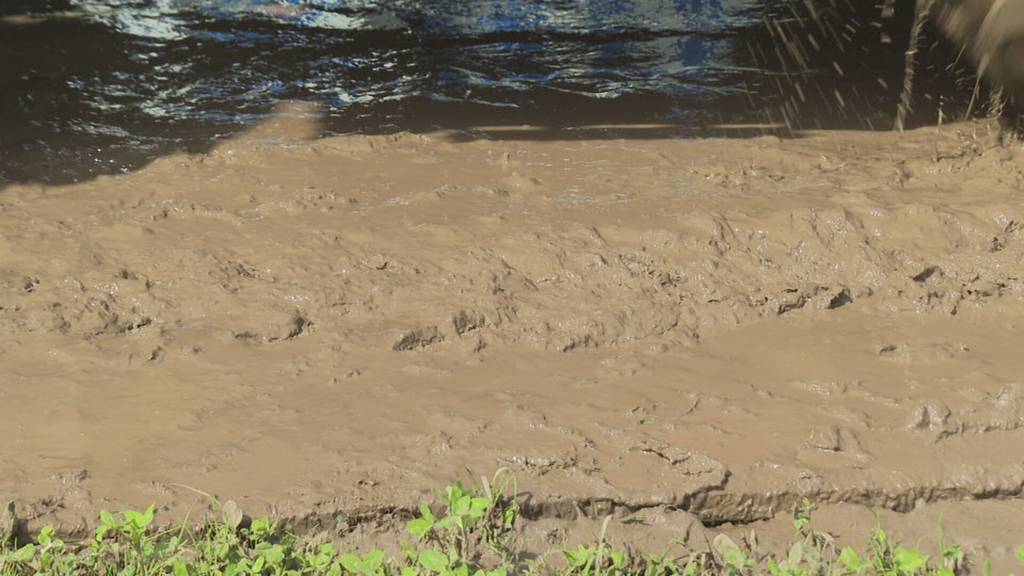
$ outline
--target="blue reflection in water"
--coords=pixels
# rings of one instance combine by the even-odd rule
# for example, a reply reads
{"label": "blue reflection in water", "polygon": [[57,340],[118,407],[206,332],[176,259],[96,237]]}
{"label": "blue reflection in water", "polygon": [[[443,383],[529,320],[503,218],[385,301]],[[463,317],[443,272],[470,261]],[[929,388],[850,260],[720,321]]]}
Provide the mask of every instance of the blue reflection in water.
{"label": "blue reflection in water", "polygon": [[[188,115],[208,116],[213,108],[220,116],[269,104],[275,98],[316,98],[334,107],[417,96],[516,107],[522,95],[532,90],[550,90],[597,98],[613,98],[627,94],[652,93],[672,97],[709,97],[736,87],[728,37],[707,35],[751,24],[745,11],[757,5],[753,0],[649,0],[539,1],[517,0],[336,1],[240,0],[201,3],[179,0],[77,0],[73,5],[82,15],[130,38],[137,47],[149,43],[151,69],[139,78],[136,96],[147,101],[142,111],[160,117]],[[109,75],[75,79],[90,104],[100,109],[125,94],[111,94]],[[220,49],[231,54],[220,68],[198,67],[175,53],[182,46],[192,53]]]}
{"label": "blue reflection in water", "polygon": [[[52,150],[78,137],[70,152],[119,150],[125,155],[155,154],[170,143],[191,146],[261,120],[282,100],[310,100],[322,103],[329,131],[441,125],[472,128],[473,123],[573,122],[666,119],[695,126],[704,119],[754,114],[747,92],[776,92],[783,81],[753,55],[749,42],[770,40],[762,23],[765,14],[790,14],[787,0],[225,0],[4,0],[0,5],[0,71],[6,84],[0,92],[0,151],[42,149]],[[855,54],[868,63],[862,100],[878,99],[878,57]],[[31,10],[41,14],[32,28],[5,23],[4,18]],[[830,77],[811,70],[784,81],[813,82]],[[852,3],[866,6],[865,23],[872,17],[874,2]],[[823,69],[831,70],[831,56],[825,56]],[[900,51],[891,51],[899,71]],[[832,85],[816,91],[832,95]],[[885,80],[896,87],[899,77]]]}

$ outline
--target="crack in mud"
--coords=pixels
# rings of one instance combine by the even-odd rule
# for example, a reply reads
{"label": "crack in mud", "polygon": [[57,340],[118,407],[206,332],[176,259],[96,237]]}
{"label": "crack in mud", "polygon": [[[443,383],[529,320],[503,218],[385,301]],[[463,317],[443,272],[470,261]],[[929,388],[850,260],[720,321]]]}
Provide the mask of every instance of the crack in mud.
{"label": "crack in mud", "polygon": [[[919,487],[896,493],[869,489],[825,490],[812,492],[732,493],[716,488],[689,495],[678,500],[624,501],[606,498],[572,498],[537,501],[526,495],[517,496],[522,516],[529,521],[552,519],[571,521],[581,518],[600,520],[607,516],[622,518],[661,508],[687,512],[698,518],[703,526],[710,528],[726,525],[745,525],[772,519],[781,514],[790,514],[801,506],[805,499],[819,506],[833,504],[857,505],[876,510],[882,509],[903,514],[909,513],[922,505],[949,502],[970,502],[1016,500],[1024,499],[1024,481],[1015,484],[974,489],[959,487]],[[285,516],[284,520],[301,532],[313,532],[328,527],[335,528],[340,514],[349,528],[365,524],[387,526],[414,518],[419,512],[416,507],[385,506],[366,509],[332,508]]]}

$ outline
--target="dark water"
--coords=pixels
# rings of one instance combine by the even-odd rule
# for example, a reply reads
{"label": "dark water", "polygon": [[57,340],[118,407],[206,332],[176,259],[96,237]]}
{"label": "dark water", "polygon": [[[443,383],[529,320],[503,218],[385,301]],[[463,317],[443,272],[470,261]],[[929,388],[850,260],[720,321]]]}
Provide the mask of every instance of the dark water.
{"label": "dark water", "polygon": [[[447,128],[528,124],[547,126],[549,137],[568,137],[559,127],[592,124],[624,126],[598,135],[645,137],[652,132],[627,130],[628,125],[655,122],[675,126],[679,135],[715,133],[709,126],[725,123],[772,123],[790,128],[888,128],[892,123],[913,1],[897,1],[895,15],[885,18],[874,2],[855,0],[591,0],[587,1],[459,0],[381,1],[361,0],[195,2],[176,0],[5,0],[0,3],[0,186],[15,181],[69,182],[99,174],[131,170],[160,155],[177,150],[200,151],[262,119],[282,100],[306,100],[320,104],[323,134]],[[948,118],[960,114],[974,78],[954,65],[955,54],[929,34],[918,71],[920,83],[913,122],[935,122],[940,108]]]}

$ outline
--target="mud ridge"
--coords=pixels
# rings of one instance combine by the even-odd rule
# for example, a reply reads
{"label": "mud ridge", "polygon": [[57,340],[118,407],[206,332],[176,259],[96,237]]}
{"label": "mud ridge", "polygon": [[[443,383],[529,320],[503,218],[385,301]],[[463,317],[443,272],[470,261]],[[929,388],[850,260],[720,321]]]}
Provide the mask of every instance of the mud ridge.
{"label": "mud ridge", "polygon": [[[818,506],[843,504],[861,506],[873,510],[886,510],[901,514],[909,514],[924,504],[1023,500],[1024,496],[1024,482],[1015,485],[973,489],[957,487],[921,487],[895,493],[882,490],[862,489],[839,490],[808,493],[787,492],[771,493],[727,493],[711,492],[673,501],[630,502],[599,498],[580,498],[533,501],[527,496],[518,497],[522,516],[532,522],[549,519],[571,521],[581,519],[600,520],[607,516],[623,518],[656,509],[678,510],[695,515],[704,527],[713,528],[728,525],[741,526],[774,519],[779,515],[791,515],[806,499]],[[315,533],[321,530],[338,528],[338,516],[344,518],[343,524],[348,530],[363,525],[373,525],[383,529],[400,529],[402,524],[418,515],[418,507],[382,507],[365,509],[321,509],[303,514],[287,515],[279,518],[300,533]]]}

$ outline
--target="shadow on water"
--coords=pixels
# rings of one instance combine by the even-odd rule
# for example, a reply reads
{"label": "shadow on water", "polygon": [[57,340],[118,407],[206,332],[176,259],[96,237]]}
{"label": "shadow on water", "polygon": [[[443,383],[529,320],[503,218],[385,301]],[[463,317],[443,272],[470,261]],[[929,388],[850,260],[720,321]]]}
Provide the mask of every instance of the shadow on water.
{"label": "shadow on water", "polygon": [[[197,3],[174,0],[10,0],[0,5],[0,186],[18,182],[64,183],[136,169],[164,154],[181,151],[201,152],[265,119],[279,102],[299,100],[317,103],[322,135],[443,130],[461,131],[466,138],[539,139],[792,135],[803,129],[889,129],[893,121],[913,6],[911,1],[896,1],[893,14],[882,14],[876,3],[851,0],[595,0],[591,2],[505,0],[327,1],[301,3],[262,0]],[[956,54],[930,33],[920,59],[913,123],[925,124],[962,115],[976,80],[956,62]]]}

